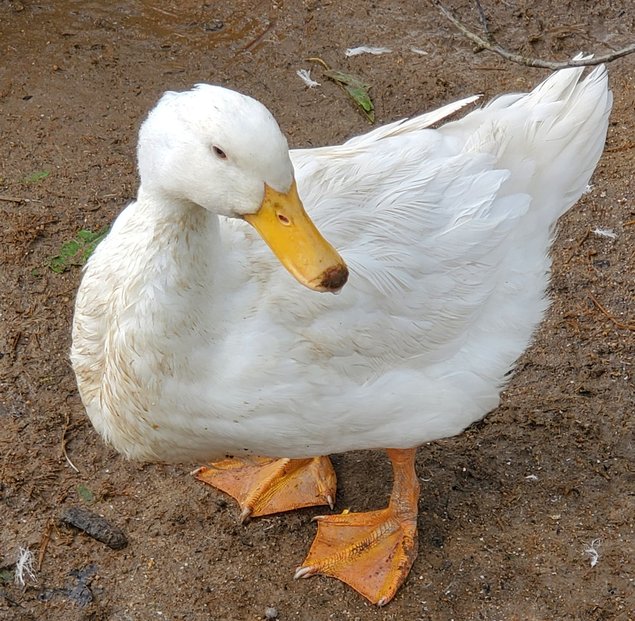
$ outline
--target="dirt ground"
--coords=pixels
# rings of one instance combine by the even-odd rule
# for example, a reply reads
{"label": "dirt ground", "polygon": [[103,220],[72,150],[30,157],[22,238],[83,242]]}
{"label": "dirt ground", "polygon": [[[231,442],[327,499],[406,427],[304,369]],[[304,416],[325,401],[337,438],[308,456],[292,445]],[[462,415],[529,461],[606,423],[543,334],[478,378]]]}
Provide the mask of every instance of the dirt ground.
{"label": "dirt ground", "polygon": [[[309,90],[295,73],[317,55],[338,68],[362,75],[372,85],[378,124],[420,112],[466,95],[529,89],[548,72],[512,64],[473,47],[429,4],[420,0],[232,2],[126,0],[33,2],[1,0],[0,5],[1,256],[0,405],[0,619],[49,621],[244,620],[264,618],[267,607],[275,607],[280,620],[557,620],[625,621],[635,619],[634,323],[635,319],[635,55],[610,65],[615,104],[605,153],[593,178],[592,189],[564,219],[554,250],[553,306],[506,392],[500,407],[460,436],[421,447],[417,461],[421,482],[419,556],[407,581],[390,606],[377,610],[341,582],[320,577],[294,582],[292,573],[307,552],[316,528],[309,520],[321,510],[304,510],[239,525],[236,505],[187,474],[195,465],[169,466],[128,463],[104,445],[84,415],[68,360],[70,321],[81,268],[52,272],[49,262],[80,229],[98,230],[109,223],[136,192],[135,141],[140,122],[164,89],[184,89],[199,81],[225,84],[261,99],[276,116],[294,146],[329,144],[367,130],[368,123],[316,66],[312,74],[323,86]],[[632,42],[635,16],[631,0],[482,0],[493,34],[510,49],[545,58],[564,59],[581,49],[603,54]],[[390,490],[390,469],[382,453],[351,453],[333,458],[339,479],[337,510],[381,508]],[[118,552],[59,522],[60,510],[70,506],[88,507],[125,531],[130,544]],[[36,575],[22,587],[13,584],[20,547],[33,551]],[[480,29],[476,4],[467,0],[447,0],[467,24]],[[389,46],[391,54],[345,58],[345,48],[363,44]]]}

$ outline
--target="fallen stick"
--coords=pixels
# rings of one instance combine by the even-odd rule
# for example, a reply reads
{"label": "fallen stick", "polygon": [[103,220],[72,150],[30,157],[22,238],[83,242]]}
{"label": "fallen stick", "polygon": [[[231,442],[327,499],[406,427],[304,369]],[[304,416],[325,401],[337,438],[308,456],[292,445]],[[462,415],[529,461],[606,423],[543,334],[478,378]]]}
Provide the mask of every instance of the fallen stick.
{"label": "fallen stick", "polygon": [[596,298],[593,294],[589,292],[589,297],[598,309],[615,325],[620,328],[632,331],[635,331],[635,324],[628,324],[621,322],[614,317]]}
{"label": "fallen stick", "polygon": [[497,44],[487,40],[470,30],[455,17],[453,13],[438,0],[429,0],[464,36],[482,48],[495,53],[509,61],[528,66],[558,70],[566,68],[592,66],[610,62],[627,55],[635,53],[635,42],[610,54],[561,62],[545,60],[527,57],[509,51]]}

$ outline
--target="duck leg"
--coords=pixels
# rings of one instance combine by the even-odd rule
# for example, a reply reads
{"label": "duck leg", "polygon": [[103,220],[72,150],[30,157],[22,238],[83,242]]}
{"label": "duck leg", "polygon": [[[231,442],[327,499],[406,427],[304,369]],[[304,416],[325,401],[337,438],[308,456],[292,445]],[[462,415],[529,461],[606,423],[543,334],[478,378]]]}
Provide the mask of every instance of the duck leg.
{"label": "duck leg", "polygon": [[246,522],[251,518],[311,506],[327,504],[333,509],[336,486],[336,476],[328,456],[303,459],[277,459],[257,457],[243,459],[229,458],[198,469],[194,472],[196,478],[234,497],[239,503],[241,510],[240,522]]}
{"label": "duck leg", "polygon": [[414,465],[416,449],[401,450],[389,449],[388,454],[394,471],[394,481],[388,507],[381,510],[364,513],[351,513],[314,518],[318,521],[318,532],[304,564],[296,570],[295,578],[308,577],[318,574],[334,577],[346,583],[373,603],[382,606],[388,603],[405,580],[417,555],[417,522],[419,487]]}

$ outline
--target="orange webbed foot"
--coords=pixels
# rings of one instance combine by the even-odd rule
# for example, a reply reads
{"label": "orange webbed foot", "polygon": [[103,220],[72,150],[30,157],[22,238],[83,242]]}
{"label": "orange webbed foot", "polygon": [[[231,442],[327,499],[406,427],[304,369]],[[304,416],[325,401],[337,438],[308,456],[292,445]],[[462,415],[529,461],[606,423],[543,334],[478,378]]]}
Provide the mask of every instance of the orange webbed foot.
{"label": "orange webbed foot", "polygon": [[417,518],[419,487],[414,468],[415,449],[401,450],[392,449],[387,451],[392,463],[395,477],[389,505],[385,509],[363,513],[345,513],[338,515],[317,517],[318,531],[309,553],[302,566],[297,569],[295,579],[320,574],[336,578],[346,583],[373,603],[382,606],[390,602],[406,578],[417,555]]}
{"label": "orange webbed foot", "polygon": [[334,502],[336,487],[336,476],[328,456],[304,459],[278,459],[254,457],[245,459],[226,459],[198,469],[195,473],[196,478],[234,497],[239,503],[241,510],[241,521],[245,522],[251,518],[305,507],[328,504],[332,509]]}
{"label": "orange webbed foot", "polygon": [[390,507],[382,510],[363,513],[353,513],[315,518],[318,522],[318,532],[307,557],[301,567],[296,571],[295,578],[308,577],[318,574],[334,577],[346,583],[365,597],[372,603],[382,606],[390,601],[406,578],[417,555],[417,537],[416,520],[403,521]]}

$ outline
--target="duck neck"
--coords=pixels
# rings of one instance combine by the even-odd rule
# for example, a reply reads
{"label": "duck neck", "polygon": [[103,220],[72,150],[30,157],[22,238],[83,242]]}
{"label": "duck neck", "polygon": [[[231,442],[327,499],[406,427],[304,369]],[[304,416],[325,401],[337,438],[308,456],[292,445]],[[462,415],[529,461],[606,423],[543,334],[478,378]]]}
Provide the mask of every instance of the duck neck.
{"label": "duck neck", "polygon": [[164,193],[153,190],[140,185],[137,196],[137,210],[148,216],[149,220],[155,224],[155,228],[164,227],[167,234],[171,227],[178,231],[202,231],[211,223],[218,224],[218,217],[214,214],[194,203],[188,200],[175,198]]}
{"label": "duck neck", "polygon": [[180,295],[187,297],[204,286],[209,287],[222,259],[220,248],[219,220],[218,216],[189,201],[181,201],[147,190],[142,185],[139,189],[133,226],[147,227],[145,234],[145,269],[148,277],[161,285],[158,289],[168,292],[178,291]]}

